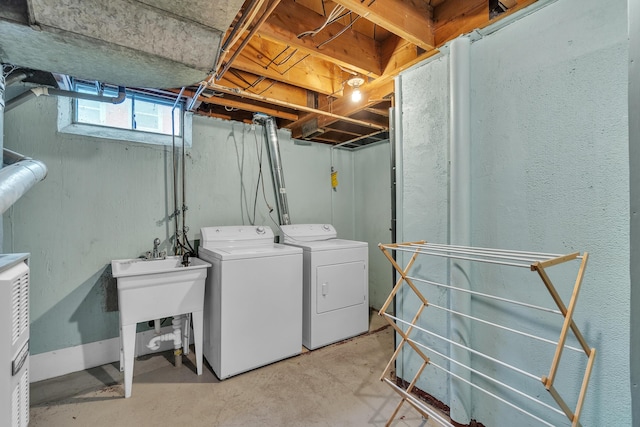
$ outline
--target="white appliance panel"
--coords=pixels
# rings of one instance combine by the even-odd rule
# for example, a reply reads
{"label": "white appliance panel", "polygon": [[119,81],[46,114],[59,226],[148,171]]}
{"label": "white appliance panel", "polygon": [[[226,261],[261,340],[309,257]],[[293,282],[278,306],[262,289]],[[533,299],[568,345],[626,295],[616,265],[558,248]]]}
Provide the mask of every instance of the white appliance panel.
{"label": "white appliance panel", "polygon": [[319,314],[352,306],[364,304],[366,297],[364,278],[364,271],[366,267],[364,260],[353,262],[320,266],[316,269],[316,281],[317,285],[316,294],[316,313]]}
{"label": "white appliance panel", "polygon": [[201,246],[208,248],[224,246],[252,246],[261,244],[274,242],[274,235],[272,229],[267,226],[218,226],[214,227],[207,227],[201,228]]}
{"label": "white appliance panel", "polygon": [[255,248],[250,245],[242,247],[229,247],[224,241],[217,241],[215,247],[200,248],[199,257],[213,264],[207,277],[205,292],[204,327],[204,355],[218,378],[224,379],[300,353],[302,345],[302,249],[269,243],[266,247],[263,242],[254,242]]}
{"label": "white appliance panel", "polygon": [[272,243],[253,246],[229,247],[216,247],[212,246],[208,247],[202,247],[198,250],[204,252],[208,251],[213,257],[223,260],[236,260],[288,255],[299,253],[299,250],[295,250],[293,247]]}
{"label": "white appliance panel", "polygon": [[[290,257],[264,258],[254,261],[250,269],[242,262],[226,262],[222,264],[222,275],[230,286],[222,286],[220,301],[237,301],[241,303],[231,306],[223,305],[221,309],[220,342],[220,356],[219,377],[224,378],[280,360],[301,353],[301,322],[291,319],[302,319],[302,290],[299,285],[302,275],[301,257],[291,256]],[[277,273],[271,281],[267,279],[269,272]]]}
{"label": "white appliance panel", "polygon": [[14,427],[26,427],[29,423],[29,300],[29,279],[28,254],[8,254],[0,256],[0,300],[5,305],[0,312],[0,342],[2,343],[0,352],[0,425]]}
{"label": "white appliance panel", "polygon": [[324,240],[333,239],[337,237],[337,232],[333,226],[329,224],[303,224],[297,225],[284,225],[280,227],[284,235],[284,242],[293,244],[300,243]]}
{"label": "white appliance panel", "polygon": [[[311,350],[345,339],[364,333],[368,331],[369,322],[368,281],[368,248],[366,243],[360,242],[355,248],[315,251],[308,249],[304,251],[305,271],[303,317],[303,345]],[[321,302],[322,296],[322,277],[324,272],[328,272],[332,282],[336,285],[340,283],[345,286],[346,300],[341,302],[337,299],[328,304]],[[345,275],[336,274],[342,267],[346,265]],[[360,304],[353,304],[357,298],[356,293],[362,298]],[[330,284],[329,293],[337,287]],[[333,309],[323,311],[329,307]]]}

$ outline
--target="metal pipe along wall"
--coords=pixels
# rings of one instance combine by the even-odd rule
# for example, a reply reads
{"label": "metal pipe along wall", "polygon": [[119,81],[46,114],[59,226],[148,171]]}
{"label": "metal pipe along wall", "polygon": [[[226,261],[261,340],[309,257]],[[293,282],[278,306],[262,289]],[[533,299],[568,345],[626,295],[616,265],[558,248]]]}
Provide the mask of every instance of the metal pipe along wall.
{"label": "metal pipe along wall", "polygon": [[[451,42],[450,55],[450,216],[450,243],[454,245],[471,246],[471,222],[470,218],[471,208],[471,152],[470,115],[470,38],[461,37]],[[450,415],[452,420],[465,425],[470,423],[471,390],[467,382],[451,377],[450,382]],[[455,314],[450,314],[450,339],[467,347],[470,341],[471,325],[469,320]],[[465,290],[470,288],[470,262],[465,260],[453,259],[450,265],[450,283]],[[450,309],[459,312],[470,313],[471,298],[469,294],[458,292],[450,292]],[[470,367],[470,353],[454,345],[450,345],[450,357]],[[450,372],[469,381],[470,372],[453,365]]]}
{"label": "metal pipe along wall", "polygon": [[268,152],[271,169],[274,188],[277,205],[279,221],[280,225],[287,225],[291,224],[289,213],[288,203],[279,147],[276,124],[274,118],[269,116],[255,114],[254,119],[263,125],[265,134],[266,142],[268,146]]}

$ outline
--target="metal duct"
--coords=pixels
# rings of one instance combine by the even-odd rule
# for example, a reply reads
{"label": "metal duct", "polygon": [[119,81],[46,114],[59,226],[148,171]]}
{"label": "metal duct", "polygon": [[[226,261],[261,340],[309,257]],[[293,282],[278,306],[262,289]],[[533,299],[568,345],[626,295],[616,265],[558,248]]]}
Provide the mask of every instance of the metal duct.
{"label": "metal duct", "polygon": [[42,162],[31,159],[25,159],[0,169],[0,215],[10,207],[38,182],[43,180],[47,174],[47,166]]}
{"label": "metal duct", "polygon": [[289,225],[291,224],[284,178],[281,161],[279,147],[275,118],[261,114],[254,114],[254,121],[264,126],[265,137],[268,148],[268,153],[272,174],[272,178],[277,204],[278,216],[280,225]]}
{"label": "metal duct", "polygon": [[[3,149],[3,154],[6,152],[8,166],[0,168],[0,215],[6,211],[11,206],[34,185],[45,178],[47,174],[47,169],[45,164],[39,161],[31,159],[9,150]],[[4,100],[5,78],[4,73],[0,73],[0,148],[3,144],[2,136],[3,134],[4,116]]]}
{"label": "metal duct", "polygon": [[243,4],[243,0],[212,1],[208,0],[82,0],[17,0],[0,2],[0,50],[3,62],[26,68],[51,72],[128,87],[173,88],[191,85],[206,79],[217,62],[221,40]]}

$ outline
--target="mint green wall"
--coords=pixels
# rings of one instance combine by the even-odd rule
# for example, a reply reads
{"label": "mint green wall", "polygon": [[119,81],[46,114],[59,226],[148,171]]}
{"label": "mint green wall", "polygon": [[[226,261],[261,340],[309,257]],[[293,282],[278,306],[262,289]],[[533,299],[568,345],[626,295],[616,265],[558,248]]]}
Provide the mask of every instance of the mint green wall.
{"label": "mint green wall", "polygon": [[390,146],[388,141],[371,146],[366,146],[354,152],[355,174],[356,178],[354,199],[355,203],[355,240],[368,241],[369,249],[369,305],[376,309],[380,309],[384,303],[391,289],[390,281],[392,277],[392,266],[377,246],[380,243],[391,243],[391,211],[390,168]]}
{"label": "mint green wall", "polygon": [[[588,343],[598,350],[581,420],[584,426],[631,425],[629,342],[630,338],[629,208],[628,69],[627,2],[620,0],[604,3],[594,0],[556,0],[494,32],[489,28],[472,36],[471,55],[471,239],[474,246],[561,253],[589,251],[590,257],[575,317]],[[400,76],[399,110],[402,114],[398,140],[402,143],[401,240],[410,241],[421,239],[444,243],[449,239],[449,89],[450,58],[446,53]],[[532,350],[510,334],[474,325],[469,337],[476,348],[540,376],[548,374],[549,349],[542,343]],[[501,269],[473,267],[470,282],[488,292],[547,306],[553,303],[540,280]],[[556,339],[560,328],[546,316],[534,316],[522,310],[509,311],[498,305],[472,298],[472,314]],[[540,423],[479,392],[472,391],[471,418],[492,426],[536,426]],[[573,408],[586,359],[565,351],[558,387]],[[471,365],[556,406],[539,381],[506,373],[474,356]],[[427,369],[419,387],[448,403],[451,391],[442,376]],[[415,267],[417,275],[447,281],[447,266],[419,261]],[[569,421],[523,399],[514,399],[526,409],[560,426]],[[549,270],[566,299],[577,271]],[[406,355],[398,366],[398,374],[409,381],[422,360]],[[447,317],[427,309],[429,320],[422,321],[447,333]],[[416,299],[405,297],[400,303],[402,317],[411,319],[416,309]],[[433,292],[426,297],[446,307],[448,292]],[[475,378],[489,389],[503,389]]]}
{"label": "mint green wall", "polygon": [[631,255],[630,259],[631,271],[631,334],[629,359],[631,363],[631,390],[633,413],[632,418],[636,425],[640,423],[640,261],[640,251],[638,243],[640,238],[640,218],[637,213],[640,208],[640,120],[637,120],[640,116],[640,0],[631,0],[629,4],[629,35],[630,41],[629,56],[629,132],[631,209],[629,213],[631,218]]}
{"label": "mint green wall", "polygon": [[[49,169],[48,177],[32,189],[4,215],[4,252],[31,252],[31,354],[37,354],[115,337],[119,334],[115,283],[109,274],[111,259],[136,257],[152,248],[153,239],[158,236],[162,241],[161,249],[170,249],[169,236],[173,235],[173,222],[169,217],[173,209],[171,154],[164,148],[58,133],[56,129],[57,99],[43,97],[25,103],[5,115],[5,147],[45,162]],[[193,147],[187,151],[186,201],[190,241],[198,237],[202,226],[248,224],[252,216],[258,167],[256,146],[264,145],[262,128],[196,116],[193,120]],[[322,144],[296,145],[287,132],[279,133],[282,159],[293,222],[334,222],[342,238],[354,237],[353,168],[353,152],[343,151],[334,153],[334,161],[342,172],[339,192],[332,192],[330,185],[331,148]],[[261,190],[258,196],[255,223],[273,226]],[[274,201],[266,150],[263,150],[263,167],[266,198],[273,207]]]}

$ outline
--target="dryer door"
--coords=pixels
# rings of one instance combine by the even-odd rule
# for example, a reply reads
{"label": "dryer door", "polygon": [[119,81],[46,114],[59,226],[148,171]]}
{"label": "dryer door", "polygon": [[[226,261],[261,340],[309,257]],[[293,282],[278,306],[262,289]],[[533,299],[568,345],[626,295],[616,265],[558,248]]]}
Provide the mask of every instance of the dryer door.
{"label": "dryer door", "polygon": [[363,261],[345,263],[319,266],[316,271],[317,276],[316,303],[316,313],[319,314],[352,306],[365,303],[365,293],[366,263]]}

